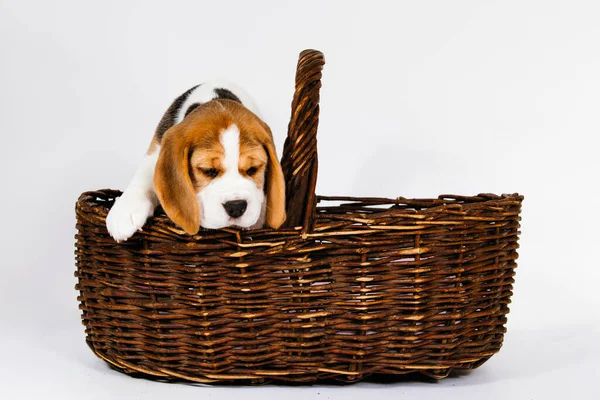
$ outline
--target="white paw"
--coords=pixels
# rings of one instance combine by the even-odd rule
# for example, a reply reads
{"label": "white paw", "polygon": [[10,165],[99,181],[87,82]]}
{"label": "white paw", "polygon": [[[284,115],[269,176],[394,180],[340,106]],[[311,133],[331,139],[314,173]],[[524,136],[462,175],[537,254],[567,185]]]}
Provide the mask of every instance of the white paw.
{"label": "white paw", "polygon": [[153,201],[143,194],[131,193],[126,192],[121,197],[117,198],[106,219],[106,224],[109,234],[118,242],[124,241],[131,237],[137,230],[143,227],[148,217],[152,215],[154,211],[155,205]]}

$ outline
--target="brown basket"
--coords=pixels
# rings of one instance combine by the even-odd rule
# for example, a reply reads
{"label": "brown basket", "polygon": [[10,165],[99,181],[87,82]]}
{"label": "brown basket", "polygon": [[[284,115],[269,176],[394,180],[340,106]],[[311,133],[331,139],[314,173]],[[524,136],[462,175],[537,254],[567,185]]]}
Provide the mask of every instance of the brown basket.
{"label": "brown basket", "polygon": [[324,61],[321,52],[307,50],[300,55],[290,124],[282,163],[288,184],[288,227],[280,229],[202,231],[194,236],[187,235],[160,212],[128,241],[117,245],[105,229],[105,218],[119,191],[106,190],[83,193],[77,203],[76,261],[80,307],[88,345],[95,354],[123,372],[156,379],[219,382],[311,381],[330,378],[354,382],[372,374],[403,374],[417,371],[439,379],[456,369],[473,369],[488,360],[502,345],[517,256],[521,195],[441,196],[437,199],[318,197],[314,194],[317,166],[316,137],[321,72]]}

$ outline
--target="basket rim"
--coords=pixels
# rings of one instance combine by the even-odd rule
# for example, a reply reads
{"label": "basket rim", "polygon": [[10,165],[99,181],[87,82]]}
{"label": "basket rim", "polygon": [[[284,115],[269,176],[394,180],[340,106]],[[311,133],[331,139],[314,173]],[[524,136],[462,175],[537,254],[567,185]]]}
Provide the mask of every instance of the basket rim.
{"label": "basket rim", "polygon": [[[386,213],[396,217],[409,216],[415,224],[425,221],[432,225],[439,224],[457,224],[468,219],[480,219],[476,216],[469,216],[486,207],[492,207],[496,209],[519,206],[519,210],[506,212],[505,216],[519,214],[524,196],[516,193],[498,195],[487,193],[474,196],[441,195],[437,198],[425,199],[409,199],[402,197],[397,198],[336,196],[317,196],[317,202],[343,202],[342,204],[317,206],[315,216],[315,232],[302,232],[302,226],[282,227],[275,229],[266,227],[258,229],[246,230],[235,228],[225,228],[214,230],[202,229],[195,235],[189,235],[168,218],[160,206],[156,210],[155,215],[149,218],[141,233],[145,236],[159,236],[173,240],[192,241],[216,239],[221,240],[233,240],[239,246],[255,237],[259,237],[262,244],[272,246],[276,244],[267,242],[284,240],[288,238],[300,236],[304,239],[341,234],[353,233],[359,235],[368,234],[374,226],[368,222],[371,217]],[[101,229],[105,229],[105,220],[114,199],[122,194],[121,190],[107,189],[83,192],[76,203],[76,214],[88,219],[94,219]],[[327,223],[333,210],[337,216],[357,216],[364,223],[351,228],[347,227],[339,228]],[[386,230],[395,228],[391,226],[382,225],[375,228]],[[259,246],[258,242],[252,246]]]}
{"label": "basket rim", "polygon": [[[511,194],[505,193],[499,195],[491,193],[480,193],[472,196],[451,194],[442,194],[435,198],[418,197],[410,198],[401,196],[394,198],[371,196],[366,197],[339,195],[334,196],[330,195],[317,195],[317,202],[345,202],[344,205],[361,202],[365,205],[399,205],[416,206],[426,209],[417,211],[424,212],[451,205],[459,205],[465,207],[470,205],[496,201],[512,201],[520,203],[524,200],[524,196],[516,192]],[[116,189],[105,188],[105,189],[92,190],[81,193],[76,203],[77,207],[81,203],[89,202],[101,205],[95,198],[102,197],[108,198],[121,196],[123,191]]]}
{"label": "basket rim", "polygon": [[[526,197],[516,192],[514,193],[504,193],[499,195],[492,193],[480,193],[472,196],[452,194],[442,194],[435,198],[431,197],[407,197],[399,196],[395,198],[388,197],[366,196],[368,197],[339,195],[334,196],[328,195],[317,195],[317,202],[339,201],[346,202],[361,202],[365,204],[379,205],[395,204],[402,205],[414,205],[422,207],[427,207],[428,210],[453,204],[459,204],[463,206],[467,206],[471,204],[483,203],[491,201],[509,201],[522,202]],[[123,194],[123,190],[106,188],[105,189],[89,190],[82,193],[77,200],[77,204],[84,202],[93,202],[100,205],[99,201],[94,201],[94,197],[118,197]],[[423,204],[430,203],[426,205]]]}

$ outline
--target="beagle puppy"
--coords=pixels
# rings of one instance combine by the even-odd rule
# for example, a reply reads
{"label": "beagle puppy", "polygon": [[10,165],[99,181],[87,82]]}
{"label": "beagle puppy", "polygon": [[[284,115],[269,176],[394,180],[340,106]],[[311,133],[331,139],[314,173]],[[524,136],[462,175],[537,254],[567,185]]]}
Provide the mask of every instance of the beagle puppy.
{"label": "beagle puppy", "polygon": [[118,242],[128,240],[152,215],[159,202],[170,219],[189,234],[196,234],[201,226],[208,229],[217,229],[230,226],[249,229],[267,226],[274,228],[280,227],[286,219],[285,206],[285,185],[282,170],[277,158],[270,128],[262,121],[254,104],[247,94],[233,85],[214,82],[195,86],[176,98],[160,121],[146,155],[137,169],[132,180],[121,196],[116,199],[106,219],[107,232]]}

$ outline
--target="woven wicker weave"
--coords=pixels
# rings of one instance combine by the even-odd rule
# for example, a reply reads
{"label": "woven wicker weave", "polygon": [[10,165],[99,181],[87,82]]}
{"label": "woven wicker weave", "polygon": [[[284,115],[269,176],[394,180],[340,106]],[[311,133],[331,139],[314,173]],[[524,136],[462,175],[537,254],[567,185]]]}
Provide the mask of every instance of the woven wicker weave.
{"label": "woven wicker weave", "polygon": [[317,167],[316,138],[319,93],[323,54],[307,50],[300,55],[290,126],[282,163],[288,183],[288,228],[241,231],[227,229],[188,236],[160,212],[129,240],[117,245],[105,229],[105,216],[120,192],[109,190],[83,193],[77,203],[76,261],[80,307],[88,344],[95,354],[123,372],[156,379],[204,382],[228,382],[309,381],[331,378],[354,382],[372,374],[403,374],[416,371],[441,379],[454,369],[473,369],[501,349],[514,275],[522,195],[441,196],[437,199],[319,197],[314,194]]}

